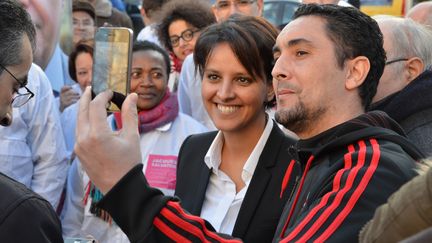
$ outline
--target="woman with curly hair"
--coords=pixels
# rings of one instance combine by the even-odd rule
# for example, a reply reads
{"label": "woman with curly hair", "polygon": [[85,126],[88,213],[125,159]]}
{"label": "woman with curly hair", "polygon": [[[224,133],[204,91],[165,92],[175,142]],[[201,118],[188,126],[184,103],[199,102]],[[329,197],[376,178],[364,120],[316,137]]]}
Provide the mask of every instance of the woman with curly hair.
{"label": "woman with curly hair", "polygon": [[177,91],[177,86],[178,74],[180,73],[182,64],[184,60],[189,54],[193,53],[196,41],[204,28],[216,22],[216,20],[211,10],[211,6],[206,1],[188,0],[172,0],[165,4],[162,9],[158,29],[158,33],[159,39],[166,49],[169,51],[172,62],[172,69],[169,82],[169,88],[173,91]]}

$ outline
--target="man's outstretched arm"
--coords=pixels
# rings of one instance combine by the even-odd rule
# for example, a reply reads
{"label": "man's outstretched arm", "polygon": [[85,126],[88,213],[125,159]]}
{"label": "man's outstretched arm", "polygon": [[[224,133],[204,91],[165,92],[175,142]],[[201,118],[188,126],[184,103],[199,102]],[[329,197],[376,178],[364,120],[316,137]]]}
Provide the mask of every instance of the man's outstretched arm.
{"label": "man's outstretched arm", "polygon": [[214,242],[241,242],[229,236],[215,233],[210,224],[198,217],[190,215],[183,211],[176,198],[164,196],[160,191],[149,186],[142,172],[141,157],[140,151],[136,102],[137,102],[137,94],[129,94],[122,107],[123,128],[119,131],[112,131],[106,120],[107,113],[105,108],[112,95],[110,91],[103,92],[91,101],[90,88],[87,88],[80,100],[77,123],[75,151],[88,175],[95,185],[106,195],[100,203],[100,207],[108,211],[116,222],[128,236],[132,242],[170,242],[174,241],[195,242],[207,241]]}

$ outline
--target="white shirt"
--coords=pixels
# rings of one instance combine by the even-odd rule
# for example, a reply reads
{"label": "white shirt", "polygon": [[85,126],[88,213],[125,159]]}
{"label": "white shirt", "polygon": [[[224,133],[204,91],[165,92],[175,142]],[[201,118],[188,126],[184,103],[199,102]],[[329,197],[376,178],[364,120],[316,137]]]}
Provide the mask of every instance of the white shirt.
{"label": "white shirt", "polygon": [[0,171],[20,182],[46,199],[56,208],[58,204],[66,178],[68,166],[67,163],[68,160],[62,130],[60,124],[58,107],[56,107],[50,84],[43,71],[37,65],[33,64],[29,72],[27,87],[36,95],[29,102],[19,108],[13,108],[13,121],[10,127],[0,127]]}
{"label": "white shirt", "polygon": [[[179,150],[184,139],[191,134],[205,132],[207,129],[187,115],[179,113],[179,115],[173,122],[146,133],[140,135],[140,145],[144,166],[143,171],[151,186],[161,185],[159,187],[166,195],[174,195],[175,177],[177,158]],[[115,243],[129,242],[128,238],[114,222],[111,226],[108,223],[90,213],[88,209],[91,203],[91,199],[88,200],[87,205],[83,205],[83,198],[85,194],[85,188],[89,182],[89,178],[84,171],[78,159],[73,162],[70,170],[67,185],[67,193],[63,212],[61,217],[64,237],[85,237],[89,235],[93,236],[98,242],[117,242]],[[168,165],[172,169],[164,170],[153,165],[163,161],[168,162],[163,166]],[[161,171],[166,171],[168,175],[163,181],[159,181],[161,173]],[[113,121],[113,116],[109,116],[108,121],[111,125]]]}
{"label": "white shirt", "polygon": [[68,56],[64,54],[59,45],[57,44],[54,52],[47,66],[44,71],[50,82],[53,90],[56,92],[57,97],[60,93],[61,88],[65,85],[72,85],[77,83],[71,79],[69,75],[68,68]]}
{"label": "white shirt", "polygon": [[177,92],[178,94],[179,105],[180,111],[192,117],[199,122],[204,125],[210,130],[217,130],[213,122],[210,118],[204,106],[204,105],[201,93],[201,86],[202,78],[199,73],[200,72],[195,73],[195,65],[193,59],[193,53],[184,60],[181,73],[180,74],[178,88]]}
{"label": "white shirt", "polygon": [[242,203],[264,147],[268,139],[273,127],[273,122],[269,119],[261,136],[245,164],[241,176],[245,186],[237,194],[235,183],[222,171],[218,169],[221,163],[221,153],[223,145],[223,134],[219,132],[212,143],[204,159],[207,166],[212,169],[203,204],[201,214],[200,216],[210,222],[217,232],[228,234],[232,234],[238,214],[240,210]]}
{"label": "white shirt", "polygon": [[78,111],[79,101],[76,102],[68,107],[62,112],[60,116],[61,124],[64,136],[66,147],[67,150],[69,155],[73,152],[75,141],[75,134],[76,122]]}

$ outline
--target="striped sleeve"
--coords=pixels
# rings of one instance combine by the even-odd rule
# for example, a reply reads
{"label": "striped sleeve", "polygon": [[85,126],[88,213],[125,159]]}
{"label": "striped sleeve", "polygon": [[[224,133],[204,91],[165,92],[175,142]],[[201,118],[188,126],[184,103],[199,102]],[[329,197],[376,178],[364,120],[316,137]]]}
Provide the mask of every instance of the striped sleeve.
{"label": "striped sleeve", "polygon": [[115,222],[129,238],[131,242],[155,242],[159,243],[168,242],[209,242],[238,243],[242,241],[233,238],[232,236],[216,233],[211,225],[201,218],[189,214],[182,209],[177,199],[172,197],[164,196],[160,191],[149,186],[142,172],[142,164],[135,167],[116,184],[104,197],[99,203],[98,206],[110,213]]}
{"label": "striped sleeve", "polygon": [[178,202],[168,201],[165,207],[161,210],[159,215],[157,215],[154,221],[154,226],[164,235],[174,241],[187,242],[209,242],[238,243],[242,241],[234,239],[230,236],[226,235],[219,235],[215,233],[212,226],[206,221],[199,217],[188,214],[181,208]]}
{"label": "striped sleeve", "polygon": [[[358,241],[358,233],[361,228],[372,216],[376,207],[385,202],[387,197],[406,181],[397,177],[404,177],[391,167],[392,162],[383,158],[381,148],[377,140],[373,139],[359,141],[355,144],[349,145],[348,150],[343,156],[342,162],[343,166],[335,173],[327,186],[329,189],[320,193],[313,202],[307,202],[308,205],[312,205],[301,214],[294,224],[287,229],[281,242],[354,242]],[[298,205],[304,205],[304,201],[302,203]]]}

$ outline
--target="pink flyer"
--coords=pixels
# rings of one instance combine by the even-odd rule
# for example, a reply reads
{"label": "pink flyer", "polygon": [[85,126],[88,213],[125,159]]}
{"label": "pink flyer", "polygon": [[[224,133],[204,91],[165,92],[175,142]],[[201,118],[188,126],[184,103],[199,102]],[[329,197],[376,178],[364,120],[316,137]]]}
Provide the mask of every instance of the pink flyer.
{"label": "pink flyer", "polygon": [[158,155],[154,155],[150,154],[148,158],[147,169],[146,167],[145,175],[150,186],[160,188],[174,190],[176,182],[176,176],[177,156]]}

